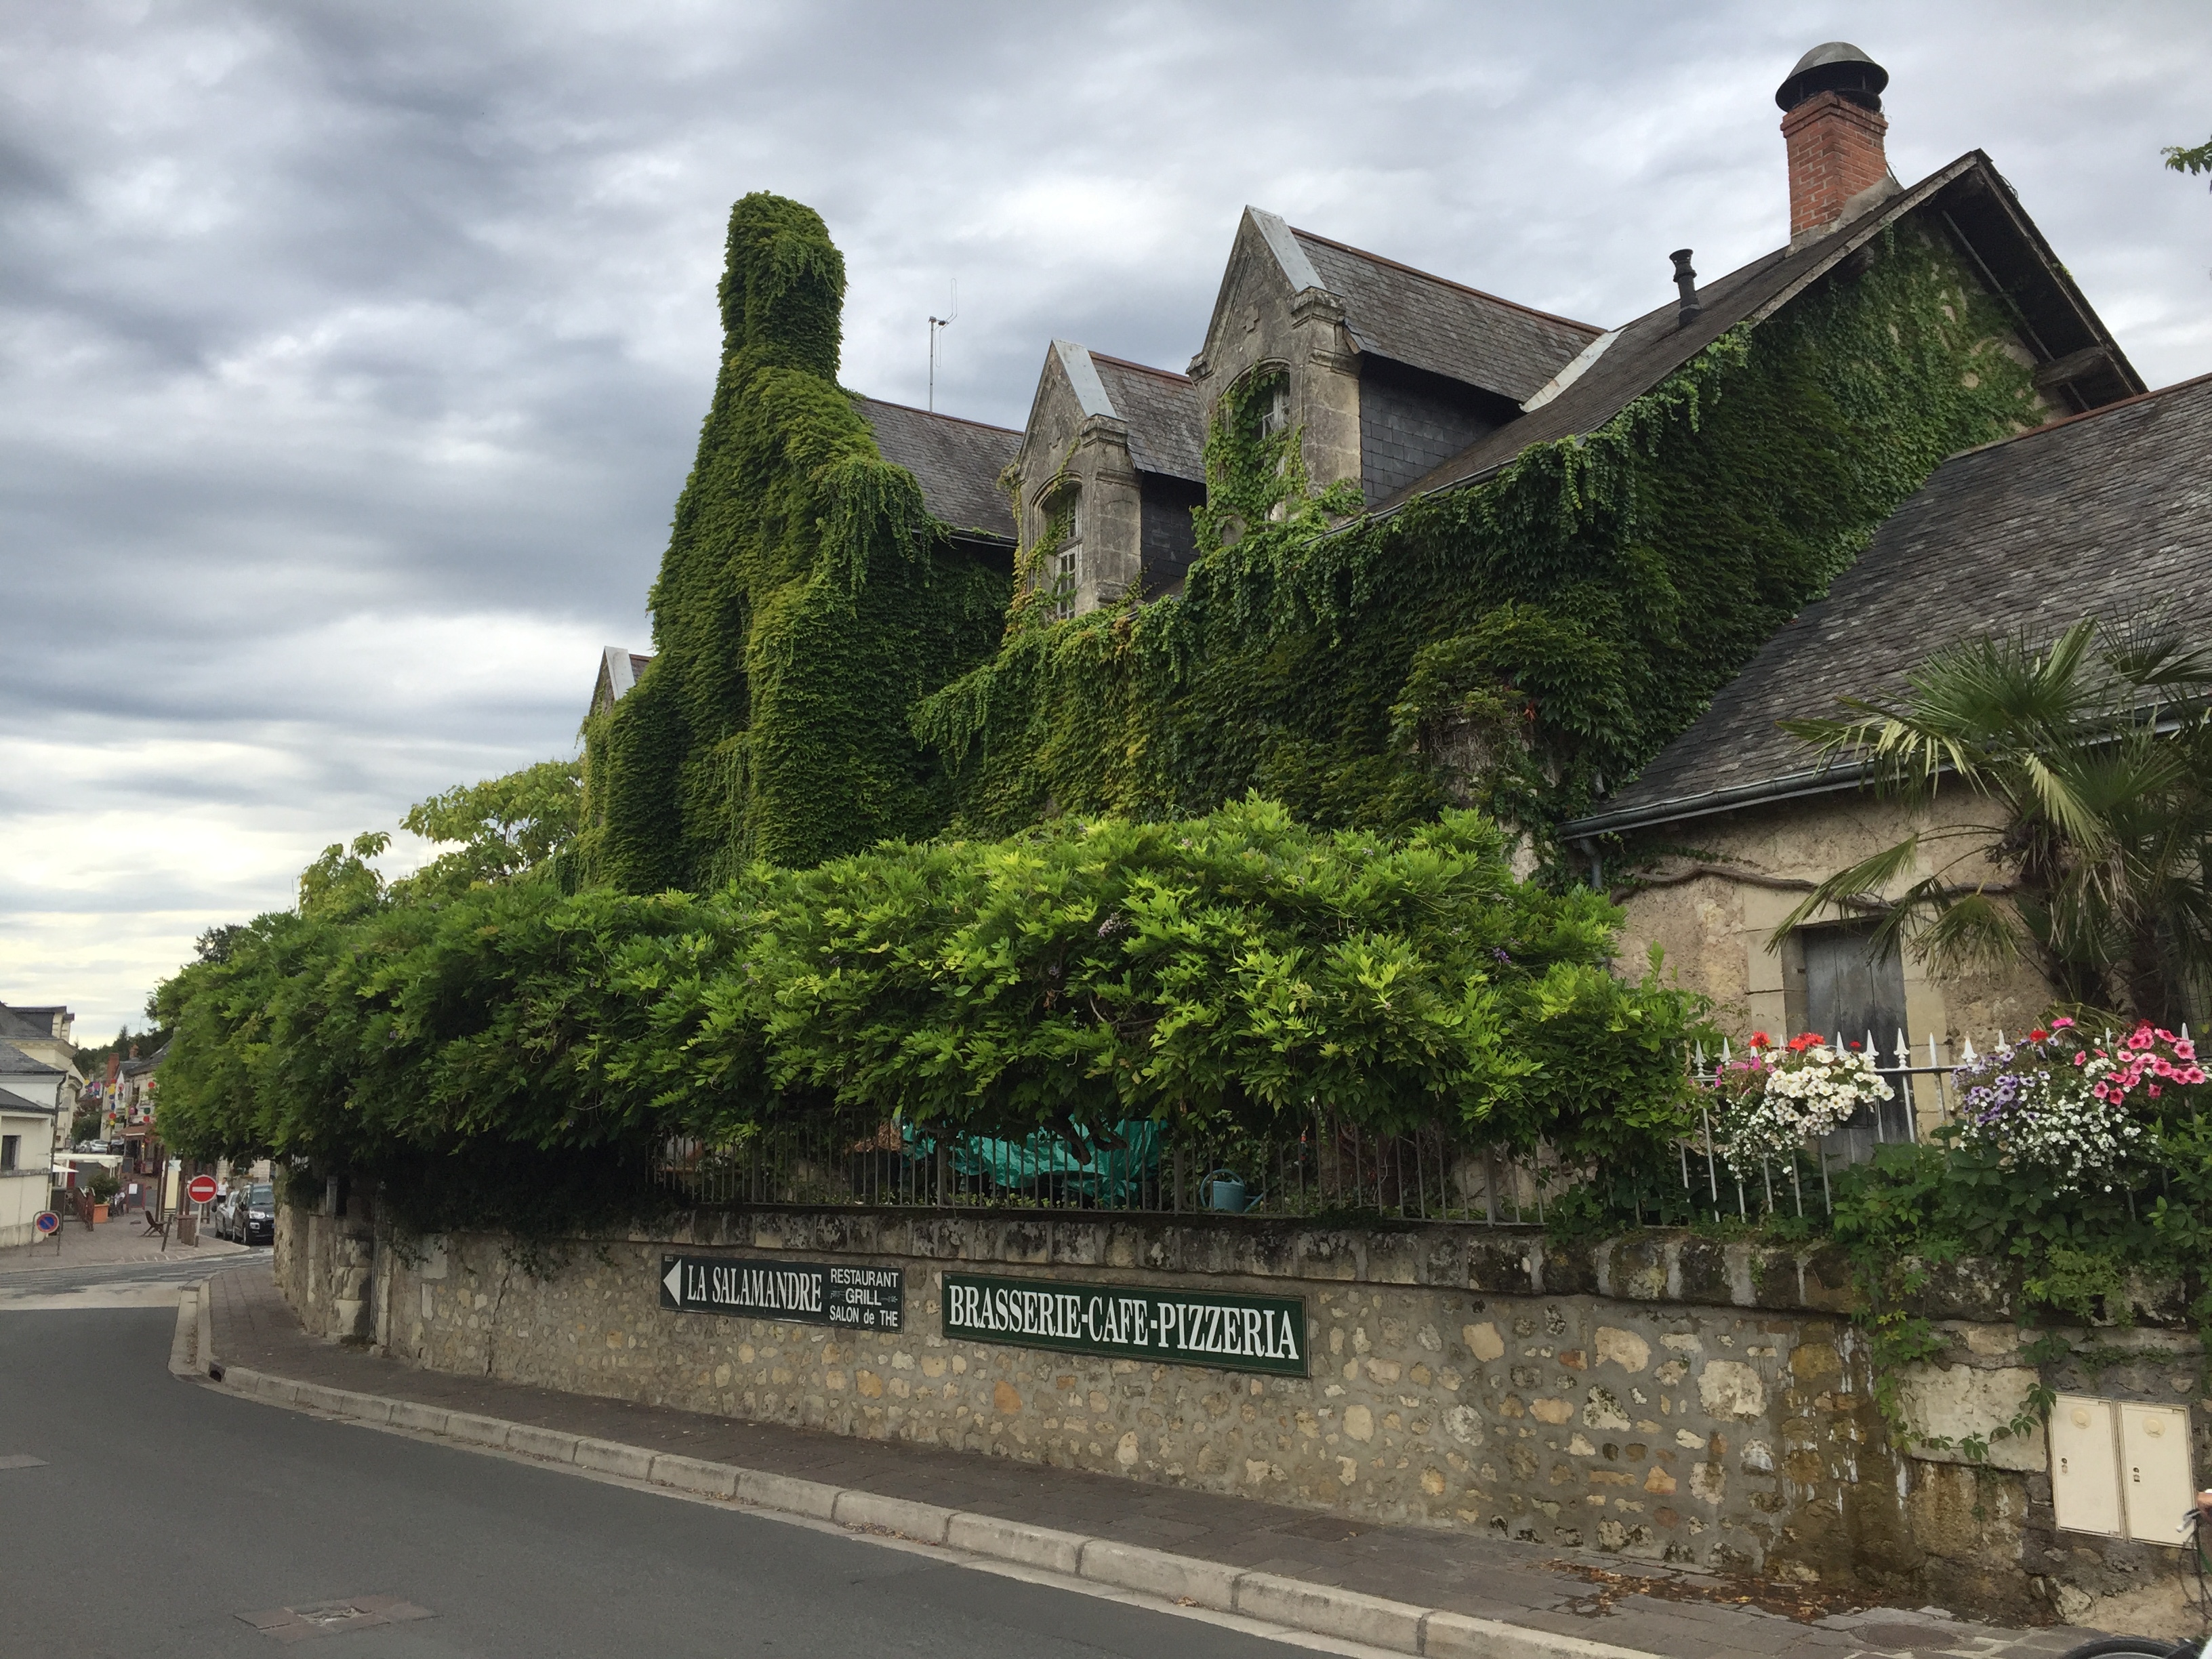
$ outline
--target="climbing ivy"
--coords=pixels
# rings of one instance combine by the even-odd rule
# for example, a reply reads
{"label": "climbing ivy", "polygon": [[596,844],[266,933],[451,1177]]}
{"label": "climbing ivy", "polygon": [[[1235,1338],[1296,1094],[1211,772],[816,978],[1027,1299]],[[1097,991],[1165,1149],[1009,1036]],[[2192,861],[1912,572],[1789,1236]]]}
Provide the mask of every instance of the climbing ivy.
{"label": "climbing ivy", "polygon": [[631,891],[709,887],[757,857],[800,867],[887,836],[926,834],[943,823],[951,804],[943,769],[908,729],[911,705],[988,654],[1001,632],[1008,581],[957,550],[927,513],[913,475],[884,460],[850,394],[836,385],[845,269],[820,217],[799,204],[757,192],[733,208],[720,300],[726,343],[714,392],[652,599],[657,657],[630,693],[588,724],[583,857],[592,872]]}
{"label": "climbing ivy", "polygon": [[1202,811],[1256,788],[1316,824],[1403,824],[1431,817],[1456,796],[1541,831],[1585,807],[1686,725],[1766,638],[1852,561],[1883,518],[1948,454],[2040,419],[2028,370],[2007,350],[2008,322],[1945,245],[1893,228],[1849,269],[1831,275],[1769,319],[1734,330],[1595,432],[1530,447],[1484,484],[1422,499],[1389,516],[1336,522],[1349,503],[1309,491],[1293,434],[1262,432],[1263,381],[1231,390],[1211,428],[1199,553],[1181,598],[1009,634],[995,658],[921,702],[915,728],[954,769],[956,824],[1005,834],[1053,810],[1154,817]]}

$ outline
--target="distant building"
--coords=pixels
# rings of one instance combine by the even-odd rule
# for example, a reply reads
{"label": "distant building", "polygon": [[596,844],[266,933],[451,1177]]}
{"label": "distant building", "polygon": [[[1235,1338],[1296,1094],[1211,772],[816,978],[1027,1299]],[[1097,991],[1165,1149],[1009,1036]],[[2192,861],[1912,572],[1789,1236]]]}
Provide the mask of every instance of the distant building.
{"label": "distant building", "polygon": [[34,1241],[33,1217],[48,1204],[55,1152],[76,1097],[70,1073],[9,1042],[0,1042],[0,1249]]}
{"label": "distant building", "polygon": [[75,1015],[66,1007],[59,1005],[39,1006],[0,1005],[0,1041],[68,1073],[72,1089],[68,1103],[74,1108],[76,1092],[87,1082],[77,1065],[77,1050],[72,1037]]}
{"label": "distant building", "polygon": [[102,1103],[101,1139],[124,1156],[123,1173],[127,1180],[134,1176],[158,1176],[167,1157],[157,1126],[157,1092],[159,1068],[167,1054],[167,1044],[150,1056],[141,1056],[138,1045],[133,1042],[125,1055],[111,1057],[106,1079],[97,1086]]}

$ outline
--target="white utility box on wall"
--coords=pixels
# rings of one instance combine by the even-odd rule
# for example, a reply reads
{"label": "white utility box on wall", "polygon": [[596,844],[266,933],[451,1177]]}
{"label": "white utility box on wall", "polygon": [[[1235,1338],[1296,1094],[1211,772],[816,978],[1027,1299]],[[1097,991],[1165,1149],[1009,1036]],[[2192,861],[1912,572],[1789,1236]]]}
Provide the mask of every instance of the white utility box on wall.
{"label": "white utility box on wall", "polygon": [[2119,1407],[2122,1468],[2128,1536],[2132,1539],[2179,1547],[2188,1536],[2184,1526],[2194,1498],[2188,1414],[2182,1407],[2124,1402]]}
{"label": "white utility box on wall", "polygon": [[2118,1432],[2112,1401],[2081,1396],[2058,1395],[2049,1420],[2051,1480],[2057,1526],[2063,1529],[2118,1537],[2124,1532]]}
{"label": "white utility box on wall", "polygon": [[2059,1528],[2179,1547],[2186,1537],[2182,1524],[2195,1494],[2187,1410],[2181,1407],[2063,1395],[2057,1396],[2049,1420],[2050,1463],[2055,1519]]}

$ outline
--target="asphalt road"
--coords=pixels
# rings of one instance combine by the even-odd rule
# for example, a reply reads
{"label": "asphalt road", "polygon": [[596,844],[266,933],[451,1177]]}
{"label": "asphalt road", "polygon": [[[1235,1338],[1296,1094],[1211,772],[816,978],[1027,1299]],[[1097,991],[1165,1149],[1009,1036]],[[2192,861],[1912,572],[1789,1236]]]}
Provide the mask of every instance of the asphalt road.
{"label": "asphalt road", "polygon": [[12,1265],[0,1273],[0,1294],[47,1295],[123,1284],[173,1284],[180,1286],[269,1255],[266,1246],[210,1259],[185,1255],[168,1260],[29,1266]]}
{"label": "asphalt road", "polygon": [[301,1647],[242,1622],[240,1615],[387,1595],[434,1616],[305,1636],[302,1659],[680,1656],[908,1654],[976,1659],[1063,1659],[1111,1654],[1155,1659],[1284,1659],[1302,1650],[1194,1620],[1012,1579],[737,1511],[690,1503],[270,1407],[173,1379],[166,1369],[175,1315],[152,1309],[0,1313],[0,1652],[139,1659],[274,1655]]}

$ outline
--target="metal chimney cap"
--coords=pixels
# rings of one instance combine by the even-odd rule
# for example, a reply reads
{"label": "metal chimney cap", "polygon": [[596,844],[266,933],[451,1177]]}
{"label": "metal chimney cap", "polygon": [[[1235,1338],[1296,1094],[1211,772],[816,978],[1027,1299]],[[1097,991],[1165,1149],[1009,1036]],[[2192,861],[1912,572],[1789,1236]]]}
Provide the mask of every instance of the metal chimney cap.
{"label": "metal chimney cap", "polygon": [[1880,94],[1888,83],[1888,73],[1858,47],[1847,42],[1830,41],[1808,51],[1799,60],[1776,93],[1776,103],[1785,112],[1820,92],[1835,91],[1867,107],[1879,112]]}

